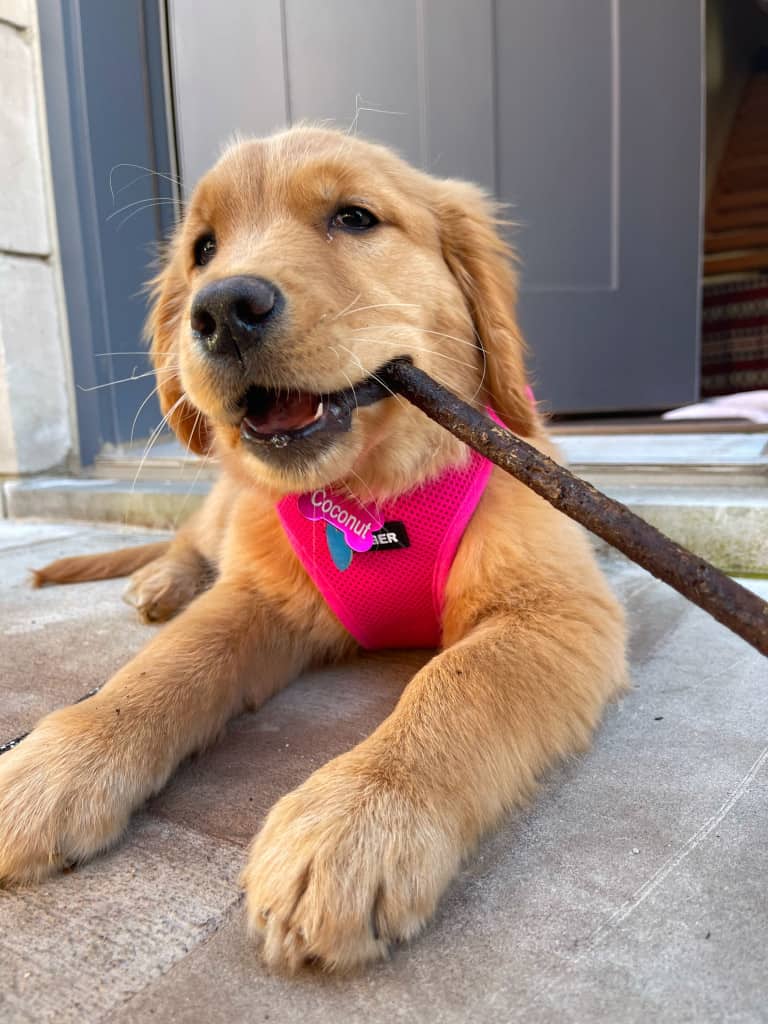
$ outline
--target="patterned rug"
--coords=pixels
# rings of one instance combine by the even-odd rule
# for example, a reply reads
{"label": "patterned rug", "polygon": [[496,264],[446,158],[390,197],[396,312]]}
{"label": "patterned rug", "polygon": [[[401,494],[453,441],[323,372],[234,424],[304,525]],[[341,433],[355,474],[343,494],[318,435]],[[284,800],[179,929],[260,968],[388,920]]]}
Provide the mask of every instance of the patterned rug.
{"label": "patterned rug", "polygon": [[757,275],[753,278],[722,284],[704,284],[702,330],[702,370],[701,393],[703,397],[768,388],[768,275]]}

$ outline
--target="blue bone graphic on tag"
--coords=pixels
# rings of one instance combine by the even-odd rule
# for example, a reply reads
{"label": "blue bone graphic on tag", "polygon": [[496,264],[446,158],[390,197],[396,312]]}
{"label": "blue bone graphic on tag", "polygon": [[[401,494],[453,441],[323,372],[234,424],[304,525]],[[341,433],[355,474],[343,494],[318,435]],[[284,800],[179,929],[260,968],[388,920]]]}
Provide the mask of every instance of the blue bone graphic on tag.
{"label": "blue bone graphic on tag", "polygon": [[352,549],[348,546],[342,533],[332,525],[328,524],[325,531],[326,541],[330,555],[334,564],[338,570],[343,572],[348,568],[352,561],[353,553]]}

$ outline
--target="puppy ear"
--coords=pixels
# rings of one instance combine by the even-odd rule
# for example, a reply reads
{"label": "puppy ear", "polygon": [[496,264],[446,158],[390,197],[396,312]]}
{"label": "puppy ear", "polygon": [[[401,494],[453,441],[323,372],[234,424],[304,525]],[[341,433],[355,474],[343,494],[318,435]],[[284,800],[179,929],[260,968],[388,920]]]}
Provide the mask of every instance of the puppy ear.
{"label": "puppy ear", "polygon": [[489,403],[513,432],[526,436],[536,433],[539,425],[534,403],[527,388],[524,362],[525,346],[516,320],[517,280],[513,267],[514,253],[498,232],[499,222],[495,205],[478,187],[461,181],[441,181],[437,207],[444,258],[463,294],[472,318],[478,342],[484,352],[486,364],[484,385]]}
{"label": "puppy ear", "polygon": [[169,424],[181,442],[189,449],[199,454],[205,454],[210,450],[213,438],[211,427],[206,418],[186,397],[183,391],[178,363],[178,332],[185,304],[186,286],[170,250],[162,268],[148,286],[151,302],[150,310],[145,329],[145,335],[150,345],[150,357],[156,373],[160,406]]}

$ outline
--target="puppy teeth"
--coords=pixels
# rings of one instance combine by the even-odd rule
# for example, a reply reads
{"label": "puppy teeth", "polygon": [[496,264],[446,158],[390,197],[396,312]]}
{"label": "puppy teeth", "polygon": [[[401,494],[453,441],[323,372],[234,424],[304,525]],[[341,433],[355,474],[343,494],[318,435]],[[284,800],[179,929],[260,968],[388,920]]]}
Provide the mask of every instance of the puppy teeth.
{"label": "puppy teeth", "polygon": [[320,419],[324,412],[324,404],[322,400],[320,400],[315,414],[312,421],[316,421]]}

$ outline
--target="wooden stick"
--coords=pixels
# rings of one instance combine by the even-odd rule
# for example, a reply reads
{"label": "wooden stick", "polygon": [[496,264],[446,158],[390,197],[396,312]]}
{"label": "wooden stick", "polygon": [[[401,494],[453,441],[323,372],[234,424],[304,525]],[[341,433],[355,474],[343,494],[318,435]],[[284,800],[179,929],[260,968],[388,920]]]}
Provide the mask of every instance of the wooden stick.
{"label": "wooden stick", "polygon": [[379,374],[392,387],[435,421],[501,468],[515,477],[559,510],[581,524],[707,612],[764,654],[768,656],[768,604],[706,561],[671,540],[620,503],[610,498],[457,397],[426,374],[406,361],[395,360]]}
{"label": "wooden stick", "polygon": [[[705,561],[671,540],[620,503],[608,497],[466,403],[407,361],[395,359],[378,374],[380,381],[402,395],[450,432],[530,488],[559,510],[584,526],[706,611],[761,652],[768,656],[768,604]],[[29,734],[25,733],[0,745],[0,755],[18,745]],[[84,695],[80,700],[93,696],[97,689]],[[387,392],[383,386],[381,397],[386,397]]]}

